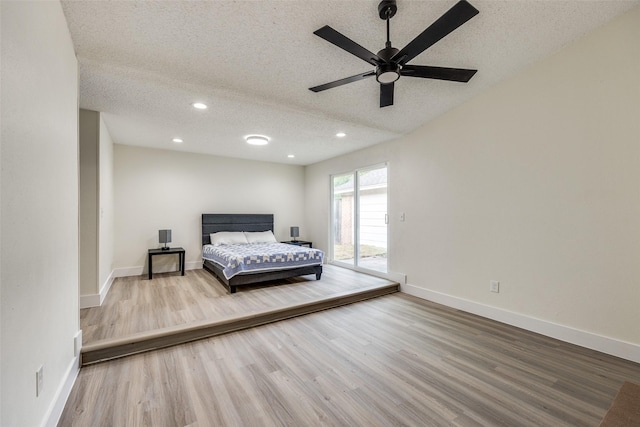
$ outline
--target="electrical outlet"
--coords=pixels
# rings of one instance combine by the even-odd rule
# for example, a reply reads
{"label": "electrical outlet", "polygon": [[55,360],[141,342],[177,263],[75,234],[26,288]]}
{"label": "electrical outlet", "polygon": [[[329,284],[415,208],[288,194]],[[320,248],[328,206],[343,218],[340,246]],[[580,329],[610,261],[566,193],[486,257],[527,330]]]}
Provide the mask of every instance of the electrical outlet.
{"label": "electrical outlet", "polygon": [[36,397],[37,397],[42,393],[43,387],[43,366],[39,366],[41,367],[36,371]]}
{"label": "electrical outlet", "polygon": [[499,293],[499,289],[500,283],[499,281],[491,280],[490,283],[490,291],[495,293]]}

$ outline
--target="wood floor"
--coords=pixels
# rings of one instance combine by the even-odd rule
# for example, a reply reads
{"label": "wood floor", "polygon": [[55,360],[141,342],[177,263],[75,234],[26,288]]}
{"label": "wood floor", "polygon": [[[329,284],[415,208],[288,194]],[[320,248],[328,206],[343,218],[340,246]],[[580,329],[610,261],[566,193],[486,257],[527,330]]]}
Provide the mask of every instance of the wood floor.
{"label": "wood floor", "polygon": [[261,285],[241,287],[236,294],[228,294],[225,288],[208,272],[202,269],[185,271],[185,277],[175,273],[154,274],[152,281],[143,276],[116,278],[102,306],[80,310],[80,319],[84,344],[91,344],[101,340],[125,337],[133,334],[201,321],[223,319],[232,316],[248,315],[285,305],[304,303],[325,297],[346,292],[355,292],[389,284],[390,281],[358,273],[326,264],[321,280],[317,281],[313,275],[280,280]]}
{"label": "wood floor", "polygon": [[210,274],[203,270],[191,270],[184,276],[174,274],[156,275],[156,279],[148,280],[140,276],[116,280],[103,306],[81,310],[81,326],[86,337],[81,352],[81,364],[85,365],[219,335],[380,296],[399,291],[399,284],[390,281],[327,265],[322,280],[316,280],[314,275],[274,281],[264,284],[242,287],[238,293],[228,294],[223,286]]}
{"label": "wood floor", "polygon": [[60,426],[389,426],[597,426],[624,381],[640,382],[640,365],[401,294],[395,294],[200,341],[82,368],[60,421]]}

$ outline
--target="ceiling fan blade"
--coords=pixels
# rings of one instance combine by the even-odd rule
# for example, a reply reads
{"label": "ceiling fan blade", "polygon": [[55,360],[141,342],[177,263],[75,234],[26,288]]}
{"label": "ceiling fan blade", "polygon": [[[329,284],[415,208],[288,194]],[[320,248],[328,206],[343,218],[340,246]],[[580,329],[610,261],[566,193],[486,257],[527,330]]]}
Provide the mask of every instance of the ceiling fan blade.
{"label": "ceiling fan blade", "polygon": [[328,83],[310,88],[308,89],[314,92],[317,92],[325,90],[336,87],[353,82],[358,81],[371,76],[375,75],[375,71],[371,71],[356,75]]}
{"label": "ceiling fan blade", "polygon": [[324,26],[313,33],[326,40],[340,48],[364,60],[372,65],[376,66],[383,61],[375,54],[371,52],[332,28],[328,26]]}
{"label": "ceiling fan blade", "polygon": [[478,70],[453,68],[426,66],[410,65],[405,65],[401,70],[400,74],[403,76],[444,80],[460,82],[468,82]]}
{"label": "ceiling fan blade", "polygon": [[387,84],[380,84],[380,108],[388,106],[393,105],[394,87],[394,83]]}
{"label": "ceiling fan blade", "polygon": [[465,0],[461,0],[438,19],[401,50],[393,56],[392,61],[401,65],[405,64],[428,48],[430,47],[480,12]]}

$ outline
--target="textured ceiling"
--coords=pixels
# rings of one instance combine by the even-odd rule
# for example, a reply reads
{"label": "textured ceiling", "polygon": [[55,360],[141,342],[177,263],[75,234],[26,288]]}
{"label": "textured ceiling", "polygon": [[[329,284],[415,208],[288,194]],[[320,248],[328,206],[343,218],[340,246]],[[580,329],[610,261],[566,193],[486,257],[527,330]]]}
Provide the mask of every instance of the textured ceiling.
{"label": "textured ceiling", "polygon": [[[412,60],[410,64],[479,69],[468,84],[403,77],[395,84],[395,105],[379,109],[379,87],[374,77],[315,94],[307,88],[374,69],[371,65],[312,34],[318,28],[329,25],[374,53],[384,47],[386,29],[377,12],[378,0],[346,1],[61,1],[80,63],[80,107],[102,112],[115,143],[305,165],[402,136],[571,42],[638,4],[640,0],[626,1],[522,1],[469,0],[481,13]],[[391,22],[391,42],[399,50],[454,5],[456,1],[420,1],[398,0],[398,12]],[[248,134],[264,134],[273,138],[269,146],[248,146],[242,138]],[[198,100],[210,105],[207,110],[197,111],[190,106]],[[181,145],[170,142],[175,136],[185,140]],[[343,139],[334,136],[339,130],[348,134]]]}

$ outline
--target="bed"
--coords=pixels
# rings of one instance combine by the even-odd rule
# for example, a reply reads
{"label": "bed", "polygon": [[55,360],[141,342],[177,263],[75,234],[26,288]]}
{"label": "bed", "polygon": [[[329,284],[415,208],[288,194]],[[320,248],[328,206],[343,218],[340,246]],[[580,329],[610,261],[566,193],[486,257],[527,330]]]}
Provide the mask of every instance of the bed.
{"label": "bed", "polygon": [[[284,265],[279,262],[275,269],[273,264],[268,268],[264,266],[256,270],[233,269],[216,258],[213,252],[217,252],[222,246],[211,247],[211,233],[229,232],[229,236],[236,232],[247,232],[247,234],[260,236],[262,232],[273,231],[274,225],[274,219],[273,214],[202,214],[203,267],[217,278],[228,289],[229,293],[236,293],[237,287],[269,281],[313,274],[319,281],[321,277],[323,255],[322,251],[274,242],[271,248],[272,255],[277,252],[276,245],[280,245],[281,251],[286,254],[286,262],[290,264],[290,258],[297,259],[297,265]],[[260,244],[244,246],[260,247]],[[264,254],[254,254],[258,257],[265,256]]]}

